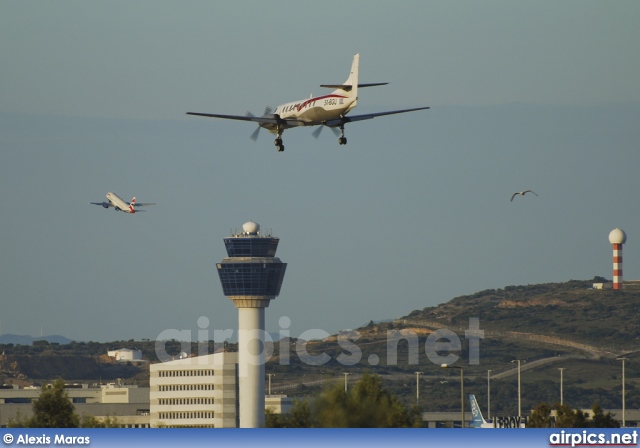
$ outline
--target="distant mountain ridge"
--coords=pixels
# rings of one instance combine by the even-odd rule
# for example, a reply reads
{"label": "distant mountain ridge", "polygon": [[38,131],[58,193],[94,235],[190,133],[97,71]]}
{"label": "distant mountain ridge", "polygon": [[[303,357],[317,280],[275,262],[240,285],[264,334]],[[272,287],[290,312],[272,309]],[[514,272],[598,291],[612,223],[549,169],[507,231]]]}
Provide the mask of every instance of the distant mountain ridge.
{"label": "distant mountain ridge", "polygon": [[44,340],[50,343],[57,343],[63,345],[68,344],[72,342],[72,340],[60,335],[51,335],[39,337],[33,337],[29,335],[2,334],[0,337],[0,344],[28,345],[33,345],[33,341],[39,341]]}

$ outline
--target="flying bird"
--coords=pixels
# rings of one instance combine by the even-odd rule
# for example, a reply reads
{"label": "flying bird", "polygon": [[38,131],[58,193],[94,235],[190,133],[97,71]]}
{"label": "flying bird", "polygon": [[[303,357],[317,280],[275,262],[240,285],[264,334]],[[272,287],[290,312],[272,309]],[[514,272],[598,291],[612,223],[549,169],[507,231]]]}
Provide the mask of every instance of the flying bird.
{"label": "flying bird", "polygon": [[524,191],[514,193],[511,198],[511,201],[513,201],[513,200],[516,195],[520,195],[523,196],[527,193],[530,192],[537,196],[538,196],[535,192],[529,189]]}

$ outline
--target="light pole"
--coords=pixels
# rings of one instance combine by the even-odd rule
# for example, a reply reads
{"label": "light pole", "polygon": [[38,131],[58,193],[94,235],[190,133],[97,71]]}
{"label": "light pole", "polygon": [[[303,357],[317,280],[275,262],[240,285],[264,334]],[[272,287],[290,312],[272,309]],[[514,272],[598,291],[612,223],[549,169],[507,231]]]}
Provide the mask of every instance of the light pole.
{"label": "light pole", "polygon": [[271,380],[272,376],[275,376],[275,374],[269,373],[271,374],[267,374],[268,378],[268,394],[270,397],[271,393]]}
{"label": "light pole", "polygon": [[561,397],[560,403],[562,407],[563,404],[563,372],[565,368],[558,368],[558,369],[560,372],[560,399]]}
{"label": "light pole", "polygon": [[518,416],[521,417],[521,362],[520,358],[515,360],[510,361],[513,362],[517,362],[518,376]]}
{"label": "light pole", "polygon": [[461,427],[463,428],[465,427],[464,406],[464,401],[465,403],[464,396],[464,371],[463,367],[459,366],[451,366],[447,364],[442,364],[441,367],[447,369],[459,369],[460,371],[461,389]]}
{"label": "light pole", "polygon": [[345,393],[347,393],[348,389],[348,381],[347,379],[349,374],[351,373],[345,372],[343,373],[344,377],[344,383]]}
{"label": "light pole", "polygon": [[490,379],[490,375],[492,371],[493,370],[487,370],[487,392],[488,408],[487,410],[488,414],[487,419],[490,420],[491,418],[491,413],[490,415],[491,409],[491,404]]}
{"label": "light pole", "polygon": [[625,395],[625,361],[629,359],[627,358],[623,357],[621,358],[617,358],[617,359],[622,361],[622,427],[626,427],[626,407],[625,400],[626,402]]}
{"label": "light pole", "polygon": [[419,377],[421,373],[422,372],[416,371],[416,406],[420,405],[419,404]]}

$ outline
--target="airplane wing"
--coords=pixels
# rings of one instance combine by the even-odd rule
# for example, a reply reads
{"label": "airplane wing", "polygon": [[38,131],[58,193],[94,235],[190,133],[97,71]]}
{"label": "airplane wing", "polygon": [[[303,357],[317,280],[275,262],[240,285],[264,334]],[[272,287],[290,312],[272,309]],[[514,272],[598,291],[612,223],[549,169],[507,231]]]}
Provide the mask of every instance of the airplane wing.
{"label": "airplane wing", "polygon": [[110,203],[106,202],[90,202],[90,204],[97,205],[107,208],[110,207],[114,207],[114,205]]}
{"label": "airplane wing", "polygon": [[326,126],[333,127],[339,126],[346,123],[365,120],[372,119],[379,116],[383,116],[408,112],[421,110],[430,109],[430,107],[418,107],[420,108],[415,108],[375,113],[358,115],[351,116],[347,116],[340,118],[328,120],[324,123]]}
{"label": "airplane wing", "polygon": [[304,126],[308,124],[303,120],[291,119],[283,119],[276,115],[259,117],[255,116],[244,116],[221,114],[214,114],[200,113],[188,112],[185,114],[200,116],[218,118],[236,120],[256,122],[260,124],[284,125],[288,127]]}
{"label": "airplane wing", "polygon": [[187,112],[187,114],[192,115],[219,118],[236,120],[257,122],[260,123],[264,123],[277,124],[278,120],[274,117],[267,117],[245,116],[232,115],[218,114],[211,114],[201,113]]}
{"label": "airplane wing", "polygon": [[[147,206],[157,205],[157,203],[140,203],[136,202],[134,205],[134,207],[138,207]],[[130,203],[127,204],[131,205]]]}

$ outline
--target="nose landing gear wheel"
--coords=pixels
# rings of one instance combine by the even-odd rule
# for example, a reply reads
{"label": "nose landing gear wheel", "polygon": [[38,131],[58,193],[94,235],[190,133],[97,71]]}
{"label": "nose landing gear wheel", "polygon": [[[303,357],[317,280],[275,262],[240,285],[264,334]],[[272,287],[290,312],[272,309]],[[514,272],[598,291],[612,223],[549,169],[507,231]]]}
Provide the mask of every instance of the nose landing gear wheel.
{"label": "nose landing gear wheel", "polygon": [[284,147],[283,142],[281,138],[276,138],[274,142],[274,143],[278,150],[280,152],[284,151]]}

